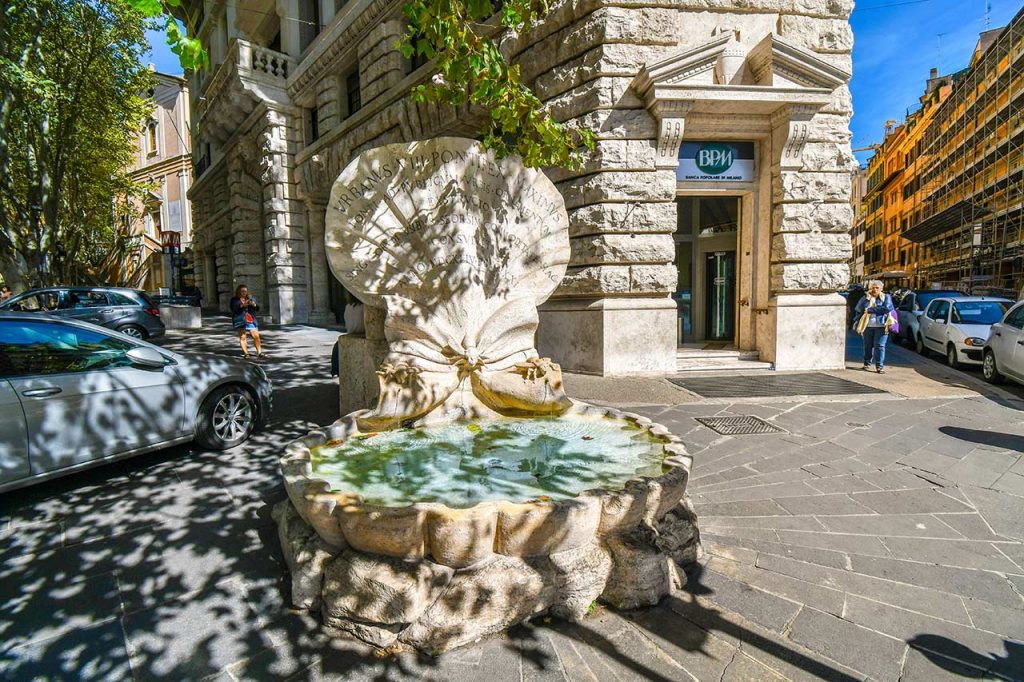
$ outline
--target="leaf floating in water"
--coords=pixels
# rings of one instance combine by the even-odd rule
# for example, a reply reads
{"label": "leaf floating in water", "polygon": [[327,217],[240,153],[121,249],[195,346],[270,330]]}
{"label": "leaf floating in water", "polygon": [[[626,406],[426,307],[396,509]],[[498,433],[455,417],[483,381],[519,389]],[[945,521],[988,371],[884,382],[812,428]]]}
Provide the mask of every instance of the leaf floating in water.
{"label": "leaf floating in water", "polygon": [[581,439],[588,441],[593,440],[593,436],[585,435],[581,437],[583,438]]}
{"label": "leaf floating in water", "polygon": [[341,438],[337,439],[330,440],[325,443],[323,447],[336,447],[340,446],[344,444],[345,440]]}
{"label": "leaf floating in water", "polygon": [[480,425],[476,423],[471,423],[466,426],[468,430],[473,433],[479,433],[482,429]]}
{"label": "leaf floating in water", "polygon": [[541,495],[538,499],[543,502],[548,502],[552,500],[553,499],[549,496],[545,495]]}

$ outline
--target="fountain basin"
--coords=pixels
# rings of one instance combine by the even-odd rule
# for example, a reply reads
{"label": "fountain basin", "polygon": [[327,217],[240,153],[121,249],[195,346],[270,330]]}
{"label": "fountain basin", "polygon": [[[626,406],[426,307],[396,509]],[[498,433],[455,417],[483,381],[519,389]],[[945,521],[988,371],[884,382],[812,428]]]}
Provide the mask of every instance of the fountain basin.
{"label": "fountain basin", "polygon": [[[565,415],[498,422],[454,422],[401,434],[360,434],[355,413],[290,445],[281,463],[288,495],[297,512],[329,546],[411,561],[426,559],[457,569],[477,564],[496,554],[524,559],[580,548],[598,537],[643,525],[652,526],[683,500],[692,461],[680,440],[663,427],[635,414],[576,403]],[[401,471],[401,461],[424,463],[432,452],[435,457],[415,473]],[[396,476],[380,476],[381,470],[398,460]],[[418,437],[427,439],[421,450],[414,447]],[[461,430],[464,442],[451,445]],[[447,436],[446,448],[437,446]],[[445,478],[445,468],[456,473]]]}

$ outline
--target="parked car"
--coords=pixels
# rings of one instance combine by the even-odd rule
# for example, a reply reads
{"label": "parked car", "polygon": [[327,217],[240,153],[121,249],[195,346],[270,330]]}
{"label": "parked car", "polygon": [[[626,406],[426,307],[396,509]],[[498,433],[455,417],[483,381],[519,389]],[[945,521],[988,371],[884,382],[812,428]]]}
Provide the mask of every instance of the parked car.
{"label": "parked car", "polygon": [[31,290],[10,298],[0,306],[0,311],[25,312],[49,312],[61,318],[89,322],[118,331],[135,338],[143,339],[161,337],[165,332],[165,326],[161,320],[157,306],[145,292],[127,288],[97,287],[54,287]]}
{"label": "parked car", "polygon": [[1006,377],[1024,385],[1024,299],[1011,307],[1001,321],[992,326],[990,336],[984,348],[982,372],[985,379],[993,383],[1002,383]]}
{"label": "parked car", "polygon": [[193,353],[175,353],[96,325],[37,313],[0,313],[0,492],[103,463],[192,440],[211,450],[239,446],[268,416],[271,404],[271,384],[262,368],[239,359]]}
{"label": "parked car", "polygon": [[960,292],[953,290],[937,290],[926,289],[908,292],[896,306],[900,330],[900,339],[906,346],[914,345],[919,335],[919,319],[928,305],[933,299],[941,297],[946,298],[957,298],[963,296]]}
{"label": "parked car", "polygon": [[846,299],[847,315],[847,328],[853,327],[854,315],[854,310],[857,304],[865,295],[863,286],[859,284],[852,284],[845,290],[839,292],[842,297]]}
{"label": "parked car", "polygon": [[992,325],[1000,321],[1012,302],[1006,299],[978,297],[961,297],[957,298],[936,298],[931,301],[919,319],[920,327],[916,341],[918,352],[925,354],[929,350],[944,354],[948,365],[955,368],[962,363],[978,365],[982,364],[984,347],[988,339]]}

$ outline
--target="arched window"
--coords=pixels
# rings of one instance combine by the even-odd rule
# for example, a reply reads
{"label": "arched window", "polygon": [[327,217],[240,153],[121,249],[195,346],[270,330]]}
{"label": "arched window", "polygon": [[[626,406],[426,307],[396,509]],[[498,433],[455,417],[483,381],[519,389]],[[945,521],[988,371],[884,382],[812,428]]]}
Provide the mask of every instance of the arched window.
{"label": "arched window", "polygon": [[147,125],[146,134],[146,150],[149,155],[155,154],[158,152],[157,139],[157,133],[158,125],[156,121],[151,118]]}

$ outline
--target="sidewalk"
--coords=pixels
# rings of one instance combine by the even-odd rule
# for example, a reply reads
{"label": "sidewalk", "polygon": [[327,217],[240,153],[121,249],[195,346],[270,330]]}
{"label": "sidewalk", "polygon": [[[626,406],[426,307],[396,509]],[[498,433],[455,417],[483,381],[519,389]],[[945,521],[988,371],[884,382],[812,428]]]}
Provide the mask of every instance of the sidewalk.
{"label": "sidewalk", "polygon": [[[934,380],[946,369],[894,349],[886,376],[845,371],[844,378],[866,382],[881,379],[893,394],[825,399],[706,401],[659,379],[613,380],[567,375],[569,391],[648,415],[682,437],[695,459],[690,492],[700,519],[706,554],[684,589],[654,608],[621,614],[600,608],[581,625],[543,619],[435,660],[404,653],[379,658],[365,645],[325,636],[314,619],[288,609],[287,582],[268,508],[283,497],[276,461],[288,440],[337,417],[336,385],[327,370],[335,332],[309,327],[266,329],[267,369],[275,385],[275,410],[270,426],[244,446],[221,454],[181,446],[10,494],[0,499],[0,679],[433,680],[863,680],[1024,679],[1024,412],[1016,392],[994,392],[970,375],[953,376],[954,386]],[[239,354],[226,320],[208,318],[202,331],[168,333],[167,347]],[[757,415],[783,430],[777,434],[723,437],[693,419],[713,415]]]}

